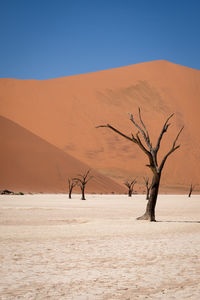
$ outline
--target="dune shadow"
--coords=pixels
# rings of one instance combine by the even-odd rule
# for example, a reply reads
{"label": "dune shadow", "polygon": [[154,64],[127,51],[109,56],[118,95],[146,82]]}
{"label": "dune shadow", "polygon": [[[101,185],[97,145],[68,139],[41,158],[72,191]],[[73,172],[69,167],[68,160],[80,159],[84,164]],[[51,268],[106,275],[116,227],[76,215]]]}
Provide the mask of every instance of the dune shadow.
{"label": "dune shadow", "polygon": [[184,222],[184,220],[182,221],[176,220],[178,221],[172,220],[168,220],[164,221],[160,220],[161,221],[157,221],[157,222],[172,223],[200,223],[200,221],[191,221],[193,220],[189,221],[185,220]]}

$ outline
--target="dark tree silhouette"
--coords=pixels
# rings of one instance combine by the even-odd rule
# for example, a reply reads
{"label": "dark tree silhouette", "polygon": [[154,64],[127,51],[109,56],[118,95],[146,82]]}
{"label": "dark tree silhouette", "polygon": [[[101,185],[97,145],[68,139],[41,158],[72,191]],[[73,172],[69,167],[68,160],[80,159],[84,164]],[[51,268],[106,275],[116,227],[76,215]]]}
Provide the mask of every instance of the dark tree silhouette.
{"label": "dark tree silhouette", "polygon": [[68,185],[69,195],[69,199],[71,199],[72,192],[73,188],[77,185],[77,182],[70,178],[68,178]]}
{"label": "dark tree silhouette", "polygon": [[124,182],[125,185],[128,189],[128,196],[131,197],[133,193],[133,189],[136,182],[137,182],[135,178],[134,180],[130,181],[128,181],[128,180]]}
{"label": "dark tree silhouette", "polygon": [[[147,129],[142,119],[141,114],[140,107],[138,112],[139,118],[139,123],[135,121],[135,120],[132,114],[129,114],[130,120],[133,124],[138,130],[138,131],[135,135],[131,133],[131,136],[128,136],[109,124],[97,126],[97,128],[104,127],[108,128],[120,135],[131,142],[137,144],[142,151],[146,154],[149,160],[149,164],[147,165],[151,170],[153,172],[153,176],[151,185],[150,190],[150,197],[147,204],[145,213],[140,217],[136,218],[139,220],[144,220],[155,221],[155,209],[159,187],[161,175],[163,168],[168,157],[181,146],[176,144],[178,139],[183,128],[181,128],[173,142],[171,148],[164,156],[160,164],[158,164],[157,157],[158,152],[160,148],[161,141],[165,132],[167,132],[168,128],[170,125],[169,121],[173,116],[174,114],[170,115],[165,122],[159,136],[155,147],[152,146],[151,140]],[[140,133],[143,137],[144,142],[141,140]]]}
{"label": "dark tree silhouette", "polygon": [[73,179],[80,188],[81,188],[82,196],[81,200],[86,200],[85,195],[85,187],[89,180],[92,180],[90,179],[94,176],[89,176],[90,170],[88,170],[85,174],[81,175],[83,174],[76,175],[78,176],[74,178]]}
{"label": "dark tree silhouette", "polygon": [[149,177],[143,177],[145,183],[146,189],[146,200],[149,200],[150,196],[150,190],[151,186],[149,182]]}
{"label": "dark tree silhouette", "polygon": [[193,193],[194,185],[192,184],[191,183],[189,192],[188,197],[191,197],[192,191]]}

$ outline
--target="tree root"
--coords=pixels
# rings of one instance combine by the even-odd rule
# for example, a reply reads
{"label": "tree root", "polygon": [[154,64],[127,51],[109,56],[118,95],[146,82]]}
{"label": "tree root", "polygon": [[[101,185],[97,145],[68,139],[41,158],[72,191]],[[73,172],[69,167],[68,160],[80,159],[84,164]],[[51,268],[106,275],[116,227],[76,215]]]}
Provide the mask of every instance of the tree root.
{"label": "tree root", "polygon": [[152,222],[156,222],[155,218],[154,218],[150,216],[145,213],[145,214],[140,217],[136,218],[136,220],[146,220]]}

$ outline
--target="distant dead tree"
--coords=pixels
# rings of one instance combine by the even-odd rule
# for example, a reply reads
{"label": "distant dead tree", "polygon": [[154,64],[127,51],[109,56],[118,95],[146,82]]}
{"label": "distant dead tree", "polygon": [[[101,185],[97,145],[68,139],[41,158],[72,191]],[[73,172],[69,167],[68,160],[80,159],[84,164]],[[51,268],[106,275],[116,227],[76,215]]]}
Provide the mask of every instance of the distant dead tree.
{"label": "distant dead tree", "polygon": [[145,183],[146,189],[146,200],[149,200],[150,198],[150,190],[151,186],[149,182],[149,177],[143,177]]}
{"label": "distant dead tree", "polygon": [[81,200],[86,200],[85,195],[85,187],[89,180],[91,180],[93,176],[89,176],[90,170],[88,170],[85,174],[81,175],[83,174],[76,175],[78,176],[74,178],[73,179],[80,188],[81,188],[82,196]]}
{"label": "distant dead tree", "polygon": [[74,180],[70,178],[68,178],[68,185],[69,195],[69,199],[71,199],[72,192],[73,188],[77,185],[77,182]]}
{"label": "distant dead tree", "polygon": [[192,184],[191,183],[190,188],[189,192],[188,197],[191,197],[191,195],[195,186]]}
{"label": "distant dead tree", "polygon": [[[178,139],[184,127],[181,128],[173,142],[171,147],[169,151],[165,154],[160,164],[158,164],[157,157],[158,152],[160,148],[161,141],[165,132],[167,132],[168,128],[170,125],[169,121],[173,116],[174,114],[170,115],[165,122],[156,143],[155,147],[152,146],[151,140],[147,129],[142,119],[141,114],[140,107],[138,113],[139,119],[139,123],[134,120],[133,114],[129,114],[130,120],[133,124],[138,130],[138,131],[135,135],[131,133],[131,135],[129,136],[123,133],[114,127],[109,124],[97,126],[96,128],[105,127],[110,129],[124,138],[135,144],[137,144],[140,149],[146,154],[149,160],[147,167],[149,167],[153,173],[152,181],[150,189],[150,196],[147,204],[145,214],[137,218],[139,220],[144,220],[155,221],[155,210],[160,182],[162,170],[168,157],[180,147],[180,145],[176,145]],[[144,142],[141,140],[140,133],[143,137]]]}
{"label": "distant dead tree", "polygon": [[137,181],[136,180],[136,179],[131,180],[133,181],[128,181],[128,180],[124,182],[124,184],[128,189],[128,196],[131,197],[132,197],[133,191],[134,186]]}

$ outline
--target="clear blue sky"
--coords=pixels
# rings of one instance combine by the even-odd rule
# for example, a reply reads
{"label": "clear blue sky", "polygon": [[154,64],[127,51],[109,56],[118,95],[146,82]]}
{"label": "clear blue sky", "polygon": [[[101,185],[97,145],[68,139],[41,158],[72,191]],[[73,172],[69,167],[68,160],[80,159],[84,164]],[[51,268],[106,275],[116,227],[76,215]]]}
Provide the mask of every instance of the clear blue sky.
{"label": "clear blue sky", "polygon": [[95,0],[0,0],[0,77],[27,79],[46,79],[91,72],[134,64],[147,61],[165,59],[175,63],[198,69],[200,69],[200,0]]}

